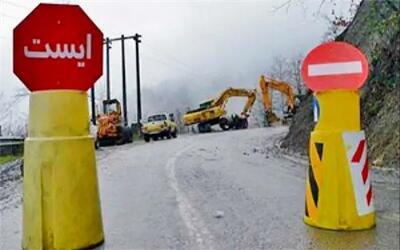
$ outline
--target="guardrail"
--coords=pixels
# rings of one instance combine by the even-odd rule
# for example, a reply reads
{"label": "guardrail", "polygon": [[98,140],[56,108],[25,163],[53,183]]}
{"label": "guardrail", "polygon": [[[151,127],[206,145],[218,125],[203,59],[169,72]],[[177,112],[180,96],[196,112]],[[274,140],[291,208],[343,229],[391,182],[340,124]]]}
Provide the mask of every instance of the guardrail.
{"label": "guardrail", "polygon": [[0,137],[0,156],[9,155],[21,155],[23,154],[24,142],[24,138],[18,137]]}

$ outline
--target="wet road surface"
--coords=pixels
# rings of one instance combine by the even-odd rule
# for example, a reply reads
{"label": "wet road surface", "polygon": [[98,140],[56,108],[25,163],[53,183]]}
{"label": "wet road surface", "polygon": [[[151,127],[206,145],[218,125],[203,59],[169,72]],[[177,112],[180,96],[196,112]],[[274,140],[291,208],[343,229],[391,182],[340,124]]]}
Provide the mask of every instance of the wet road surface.
{"label": "wet road surface", "polygon": [[[105,236],[105,244],[97,249],[278,249],[399,249],[399,180],[397,176],[374,171],[373,177],[377,212],[377,227],[371,230],[351,232],[338,232],[313,228],[303,224],[304,205],[305,165],[300,159],[284,157],[274,145],[287,132],[287,128],[262,128],[197,135],[181,136],[177,139],[104,148],[97,152],[99,181]],[[19,249],[21,234],[21,208],[20,199],[13,199],[19,202],[9,202],[6,208],[1,209],[1,226],[0,249]],[[21,189],[17,183],[14,188],[17,198]]]}

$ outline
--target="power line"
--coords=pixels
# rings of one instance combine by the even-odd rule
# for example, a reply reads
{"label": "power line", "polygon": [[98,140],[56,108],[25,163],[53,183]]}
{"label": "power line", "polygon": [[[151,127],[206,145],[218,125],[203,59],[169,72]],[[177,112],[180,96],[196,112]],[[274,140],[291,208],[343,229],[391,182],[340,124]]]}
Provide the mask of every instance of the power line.
{"label": "power line", "polygon": [[179,65],[181,69],[185,69],[184,70],[192,75],[196,76],[197,78],[201,78],[204,80],[210,81],[211,80],[217,80],[221,78],[222,77],[216,77],[212,75],[203,75],[196,72],[191,69],[192,67],[178,59],[174,56],[164,51],[161,51],[147,44],[146,43],[145,47],[149,48],[158,54],[162,54],[164,55],[163,57],[168,60],[169,57],[169,61],[174,63],[178,66]]}
{"label": "power line", "polygon": [[169,60],[165,57],[161,58],[156,56],[147,54],[143,54],[145,58],[157,63],[158,63],[170,68],[174,68],[185,72],[187,77],[189,77],[195,80],[197,80],[201,79],[205,81],[209,81],[210,82],[222,79],[225,77],[221,76],[215,77],[213,76],[201,75],[194,72],[170,60]]}
{"label": "power line", "polygon": [[181,67],[177,67],[179,66],[176,64],[172,64],[165,61],[165,59],[160,58],[153,55],[143,54],[144,57],[152,61],[168,67],[174,67],[175,69],[184,70],[187,75],[188,76],[192,78],[197,80],[200,78],[206,79],[202,77],[204,76],[198,75]]}
{"label": "power line", "polygon": [[13,16],[0,12],[0,16],[2,16],[8,18],[15,19],[16,20],[20,20],[20,18],[18,17]]}
{"label": "power line", "polygon": [[27,9],[28,10],[33,9],[26,6],[13,2],[5,0],[1,0],[1,2],[2,2],[9,5],[19,8]]}
{"label": "power line", "polygon": [[145,44],[145,48],[146,46],[152,50],[153,50],[158,54],[164,54],[164,57],[168,57],[170,58],[169,61],[173,61],[175,64],[179,65],[187,71],[191,72],[191,74],[195,75],[202,78],[205,77],[191,70],[190,68],[191,67],[186,64],[180,61],[180,60],[173,56],[168,53],[159,51],[159,50],[147,44]]}
{"label": "power line", "polygon": [[182,65],[184,67],[188,67],[187,64],[186,64],[182,62],[178,59],[170,54],[164,51],[162,52],[159,50],[155,48],[154,47],[147,44],[144,46],[147,46],[156,52],[161,53],[170,58],[178,64]]}
{"label": "power line", "polygon": [[175,58],[165,53],[162,53],[165,55],[161,58],[154,55],[157,54],[157,55],[161,54],[154,50],[155,53],[151,53],[153,54],[153,61],[157,61],[167,66],[172,66],[171,63],[174,64],[175,68],[184,71],[195,79],[197,80],[200,78],[204,80],[209,81],[213,79],[215,79],[215,77],[203,75],[191,70],[190,66],[187,65]]}

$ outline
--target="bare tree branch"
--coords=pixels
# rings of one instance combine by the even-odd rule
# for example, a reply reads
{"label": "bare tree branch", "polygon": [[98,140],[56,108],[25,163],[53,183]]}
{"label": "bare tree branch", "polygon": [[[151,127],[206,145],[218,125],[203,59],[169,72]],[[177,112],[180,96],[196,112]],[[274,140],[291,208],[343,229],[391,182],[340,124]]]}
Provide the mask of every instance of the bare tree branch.
{"label": "bare tree branch", "polygon": [[326,1],[327,0],[321,0],[320,5],[319,3],[318,14],[320,14],[322,8]]}
{"label": "bare tree branch", "polygon": [[290,5],[291,7],[292,1],[293,0],[288,0],[286,1],[282,4],[273,8],[273,12],[275,12],[283,8],[286,8],[286,12],[288,12]]}

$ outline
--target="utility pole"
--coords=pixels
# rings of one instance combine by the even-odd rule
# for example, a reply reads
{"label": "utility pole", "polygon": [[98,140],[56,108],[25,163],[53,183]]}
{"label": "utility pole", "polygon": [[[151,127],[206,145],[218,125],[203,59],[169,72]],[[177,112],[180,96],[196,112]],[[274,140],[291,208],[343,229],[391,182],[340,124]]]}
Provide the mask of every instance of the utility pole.
{"label": "utility pole", "polygon": [[135,40],[136,54],[136,71],[137,91],[137,121],[139,126],[139,130],[141,127],[142,112],[141,103],[141,96],[140,77],[140,73],[139,54],[139,44],[141,41],[140,39],[142,36],[136,33],[134,37],[132,38]]}
{"label": "utility pole", "polygon": [[[108,38],[106,39],[106,43],[110,43],[110,44],[115,41],[121,41],[121,45],[122,65],[122,96],[123,100],[122,107],[123,113],[124,125],[126,126],[128,125],[127,106],[126,87],[126,81],[125,52],[125,40],[135,38],[132,36],[127,36],[121,35],[121,37],[113,38]],[[109,86],[107,86],[108,88],[108,93],[109,91]],[[109,66],[109,61],[108,64]]]}
{"label": "utility pole", "polygon": [[[103,42],[106,46],[106,90],[107,100],[110,100],[110,64],[109,60],[110,56],[111,42],[109,38],[107,37]],[[95,96],[95,87],[93,84],[93,87],[91,89],[91,102],[92,118],[91,118],[93,125],[96,125],[96,115]]]}
{"label": "utility pole", "polygon": [[111,48],[110,44],[115,41],[121,41],[122,65],[122,80],[123,102],[123,107],[124,125],[126,126],[128,125],[127,110],[126,86],[126,80],[125,57],[125,40],[130,39],[134,39],[136,46],[136,70],[137,92],[137,120],[140,130],[141,124],[140,122],[142,117],[141,100],[140,77],[139,53],[139,46],[141,35],[136,33],[134,36],[127,36],[121,35],[121,37],[115,38],[106,38],[105,42],[106,46],[106,50],[107,54],[106,53],[107,79],[107,99],[110,100],[110,91],[109,58],[109,49]]}
{"label": "utility pole", "polygon": [[107,100],[110,100],[110,56],[111,42],[109,38],[107,37],[105,41],[106,49],[106,84]]}
{"label": "utility pole", "polygon": [[[107,37],[103,42],[106,46],[106,84],[107,100],[110,100],[110,70],[109,59],[111,46],[111,42],[109,38]],[[91,89],[91,102],[92,118],[91,118],[93,125],[96,125],[96,120],[95,93],[95,85],[93,85],[93,87]]]}
{"label": "utility pole", "polygon": [[125,44],[124,46],[125,39],[124,35],[121,35],[121,46],[122,64],[122,80],[123,104],[123,109],[124,125],[126,126],[128,125],[127,110],[126,88],[126,81],[125,62]]}
{"label": "utility pole", "polygon": [[92,117],[91,121],[92,119],[92,124],[95,125],[96,125],[96,118],[95,101],[95,85],[93,85],[93,86],[90,91],[91,91],[91,103]]}

